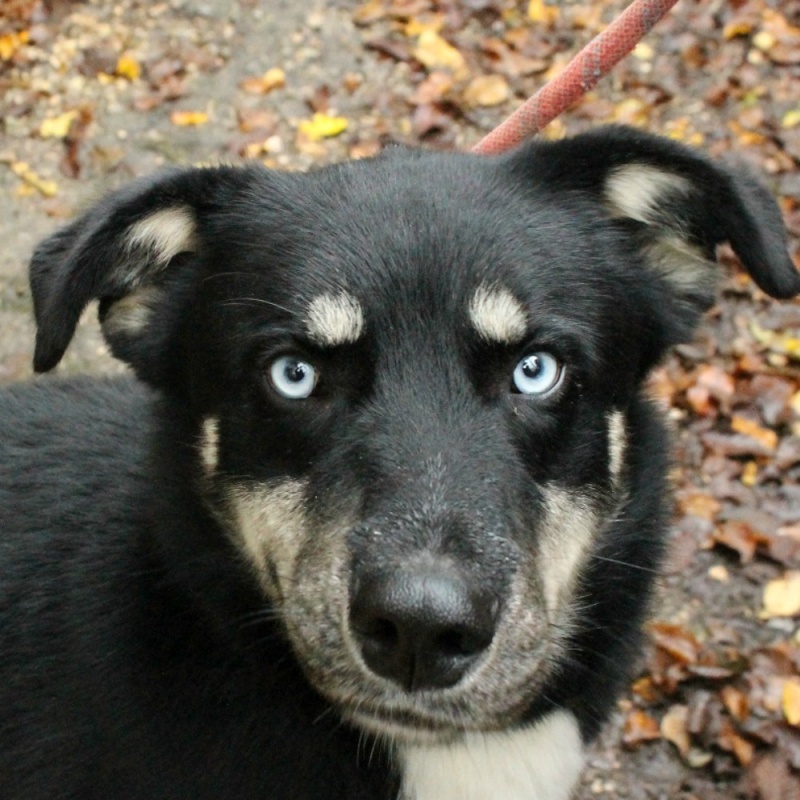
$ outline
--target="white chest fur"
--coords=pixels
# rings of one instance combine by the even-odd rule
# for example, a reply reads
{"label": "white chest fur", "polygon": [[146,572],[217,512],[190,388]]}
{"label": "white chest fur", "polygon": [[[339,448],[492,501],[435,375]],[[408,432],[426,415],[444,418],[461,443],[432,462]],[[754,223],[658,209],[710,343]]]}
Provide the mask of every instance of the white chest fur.
{"label": "white chest fur", "polygon": [[568,800],[582,769],[584,760],[583,747],[575,717],[565,710],[552,713],[530,728],[493,734],[468,734],[463,741],[453,745],[405,746],[398,752],[403,768],[403,786],[400,800]]}

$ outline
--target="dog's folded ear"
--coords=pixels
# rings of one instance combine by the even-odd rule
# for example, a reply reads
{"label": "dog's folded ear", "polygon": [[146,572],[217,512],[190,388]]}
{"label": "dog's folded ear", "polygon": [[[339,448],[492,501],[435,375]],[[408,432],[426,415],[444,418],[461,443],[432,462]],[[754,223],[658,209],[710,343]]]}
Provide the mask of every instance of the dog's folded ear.
{"label": "dog's folded ear", "polygon": [[175,169],[133,184],[108,196],[78,219],[37,246],[29,269],[37,331],[33,369],[40,373],[56,367],[71,340],[82,311],[92,299],[100,299],[100,315],[104,334],[114,355],[132,364],[141,376],[155,383],[153,356],[161,353],[182,287],[188,283],[202,255],[201,219],[224,203],[224,196],[245,178],[246,170],[230,168]]}
{"label": "dog's folded ear", "polygon": [[701,313],[714,302],[717,284],[716,245],[728,242],[759,287],[774,298],[788,298],[800,294],[800,277],[789,255],[784,225],[775,199],[745,170],[736,170],[713,162],[674,141],[628,128],[611,126],[557,142],[536,144],[517,152],[531,180],[565,194],[587,196],[618,224],[643,257],[647,267],[664,279],[669,296],[662,298],[671,316],[672,340],[688,338]]}

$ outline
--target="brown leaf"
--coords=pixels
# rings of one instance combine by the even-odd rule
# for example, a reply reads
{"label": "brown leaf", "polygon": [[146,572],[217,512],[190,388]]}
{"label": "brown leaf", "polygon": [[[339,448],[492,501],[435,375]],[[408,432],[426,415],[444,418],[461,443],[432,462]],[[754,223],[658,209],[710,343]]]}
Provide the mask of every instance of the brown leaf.
{"label": "brown leaf", "polygon": [[745,523],[733,521],[723,523],[714,530],[712,537],[714,542],[729,548],[737,552],[742,563],[748,563],[753,560],[758,544],[758,537],[751,527]]}
{"label": "brown leaf", "polygon": [[636,709],[629,713],[625,720],[622,736],[622,741],[625,747],[632,748],[637,747],[646,742],[658,739],[661,735],[658,722],[644,711]]}
{"label": "brown leaf", "polygon": [[733,686],[728,685],[721,688],[720,692],[720,696],[726,708],[733,718],[740,722],[746,720],[749,716],[750,711],[749,702],[746,694]]}
{"label": "brown leaf", "polygon": [[691,746],[690,737],[686,727],[688,708],[684,705],[674,705],[667,712],[662,719],[660,727],[660,731],[663,738],[675,745],[682,757],[686,758],[689,752]]}
{"label": "brown leaf", "polygon": [[697,662],[702,647],[692,633],[677,625],[661,622],[652,622],[646,627],[655,645],[663,650],[680,663],[685,664],[693,664]]}
{"label": "brown leaf", "polygon": [[490,107],[502,104],[510,97],[510,91],[507,81],[501,75],[483,75],[475,78],[469,83],[464,92],[464,99],[469,107]]}

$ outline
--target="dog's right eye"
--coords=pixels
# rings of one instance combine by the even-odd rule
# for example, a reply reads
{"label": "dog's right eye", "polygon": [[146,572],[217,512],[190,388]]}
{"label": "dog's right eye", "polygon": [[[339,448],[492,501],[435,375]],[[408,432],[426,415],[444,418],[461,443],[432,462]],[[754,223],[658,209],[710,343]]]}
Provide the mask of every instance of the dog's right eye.
{"label": "dog's right eye", "polygon": [[289,355],[280,357],[274,360],[269,367],[269,377],[272,387],[283,397],[291,400],[308,398],[312,395],[317,384],[318,374],[314,366],[298,357]]}
{"label": "dog's right eye", "polygon": [[513,373],[512,391],[523,395],[543,396],[549,394],[559,386],[563,377],[563,365],[556,357],[545,351],[539,351],[528,355],[518,362]]}

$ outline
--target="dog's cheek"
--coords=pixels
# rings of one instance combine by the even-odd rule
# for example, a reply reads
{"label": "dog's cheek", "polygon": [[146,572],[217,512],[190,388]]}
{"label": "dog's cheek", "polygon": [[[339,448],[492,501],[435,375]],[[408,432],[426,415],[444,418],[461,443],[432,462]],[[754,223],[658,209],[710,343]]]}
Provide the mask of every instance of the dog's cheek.
{"label": "dog's cheek", "polygon": [[586,563],[603,520],[588,496],[553,485],[543,487],[544,503],[544,512],[540,528],[537,565],[548,615],[553,620],[562,610],[570,605],[583,567]]}
{"label": "dog's cheek", "polygon": [[[273,601],[280,602],[293,585],[298,556],[310,534],[308,520],[304,509],[306,482],[299,480],[285,480],[260,486],[242,485],[228,487],[227,501],[232,519],[233,534],[242,550],[252,565],[258,578]],[[211,428],[206,434],[202,451],[204,464],[209,465],[216,460],[215,440]]]}

